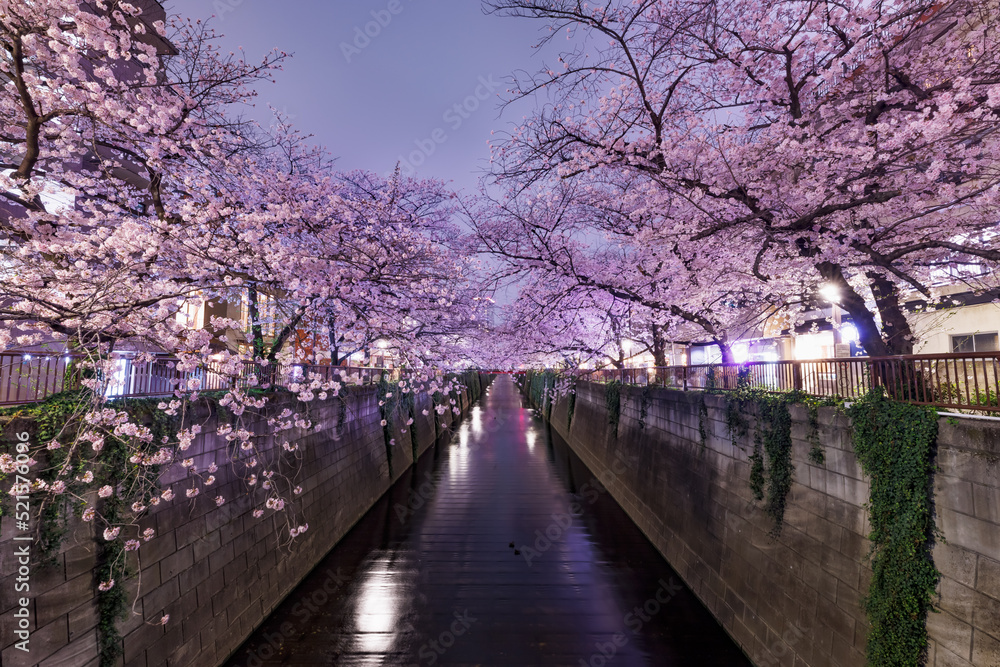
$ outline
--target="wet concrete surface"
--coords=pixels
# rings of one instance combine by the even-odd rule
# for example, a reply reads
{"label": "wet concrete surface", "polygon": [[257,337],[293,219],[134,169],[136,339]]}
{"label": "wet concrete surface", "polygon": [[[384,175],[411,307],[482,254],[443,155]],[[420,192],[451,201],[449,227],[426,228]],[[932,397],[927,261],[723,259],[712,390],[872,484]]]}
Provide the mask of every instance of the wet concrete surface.
{"label": "wet concrete surface", "polygon": [[501,375],[455,432],[426,453],[363,518],[233,657],[228,667],[341,665],[346,666],[463,665],[582,666],[747,666],[751,664],[569,447],[527,408],[511,378]]}

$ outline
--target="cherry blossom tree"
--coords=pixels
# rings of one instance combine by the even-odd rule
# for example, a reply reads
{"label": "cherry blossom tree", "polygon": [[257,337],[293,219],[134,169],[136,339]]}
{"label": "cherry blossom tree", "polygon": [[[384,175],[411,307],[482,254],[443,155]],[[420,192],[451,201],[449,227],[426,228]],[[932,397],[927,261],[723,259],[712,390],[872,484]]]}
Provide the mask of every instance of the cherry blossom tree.
{"label": "cherry blossom tree", "polygon": [[[413,367],[424,367],[391,392],[455,390],[433,368],[458,348],[483,307],[469,245],[451,222],[454,198],[440,183],[333,170],[329,155],[278,117],[273,127],[261,127],[241,115],[254,100],[256,86],[273,78],[286,56],[276,51],[255,64],[217,49],[215,33],[203,23],[176,18],[167,23],[127,3],[77,0],[0,0],[0,325],[0,351],[44,343],[64,345],[85,356],[83,389],[50,442],[38,443],[32,454],[43,466],[32,489],[10,489],[39,494],[38,508],[83,505],[83,520],[97,522],[105,543],[118,546],[99,592],[111,593],[124,575],[126,556],[154,536],[142,522],[153,507],[178,500],[223,504],[234,499],[212,493],[218,471],[228,465],[245,480],[254,516],[285,516],[288,542],[307,530],[296,504],[295,473],[302,454],[281,438],[310,429],[308,402],[337,399],[349,387],[347,378],[298,374],[277,362],[290,361],[288,341],[304,326],[326,327],[348,343],[386,338]],[[140,353],[136,361],[150,360],[156,350],[176,355],[169,374],[187,377],[156,408],[174,430],[161,435],[108,396],[115,377],[112,351],[127,346]],[[231,458],[196,468],[188,452],[201,430],[191,411],[203,397],[207,372],[228,380],[217,401],[234,419],[219,432],[232,443]],[[201,330],[181,326],[176,313],[194,301],[250,303],[250,351],[219,349],[219,336],[242,323],[218,317]],[[298,406],[272,410],[265,388],[278,381],[301,401]],[[161,472],[183,472],[191,485],[181,494],[155,488]],[[265,297],[275,301],[274,336],[264,342],[259,305]],[[14,458],[0,455],[0,477],[18,468]],[[126,472],[137,475],[128,482],[100,482]],[[270,371],[246,377],[247,364]]]}
{"label": "cherry blossom tree", "polygon": [[[759,286],[747,269],[732,265],[724,254],[708,248],[686,259],[676,251],[678,241],[669,230],[671,219],[648,206],[648,188],[619,178],[612,182],[600,182],[588,175],[572,180],[540,181],[502,201],[493,200],[468,215],[480,243],[479,250],[498,259],[497,280],[523,283],[514,313],[532,330],[537,322],[572,325],[568,349],[606,356],[612,365],[624,364],[623,338],[645,346],[659,365],[665,365],[669,340],[710,340],[718,344],[726,359],[731,359],[729,341],[759,326],[779,306],[795,300],[787,295],[779,304]],[[562,341],[561,337],[547,336],[546,341]]]}
{"label": "cherry blossom tree", "polygon": [[611,173],[647,183],[647,208],[664,212],[671,225],[649,231],[686,263],[714,252],[731,266],[745,267],[773,302],[783,299],[791,282],[815,298],[823,285],[838,287],[840,304],[851,316],[870,354],[911,352],[913,340],[904,305],[914,294],[932,299],[944,273],[962,275],[965,266],[992,275],[999,256],[996,251],[998,62],[997,12],[989,2],[974,0],[947,2],[713,2],[644,0],[589,4],[560,0],[504,0],[488,3],[496,13],[539,19],[550,28],[549,40],[568,32],[569,45],[555,65],[516,81],[512,97],[541,96],[547,101],[496,153],[500,182],[530,184],[546,178],[576,179]]}

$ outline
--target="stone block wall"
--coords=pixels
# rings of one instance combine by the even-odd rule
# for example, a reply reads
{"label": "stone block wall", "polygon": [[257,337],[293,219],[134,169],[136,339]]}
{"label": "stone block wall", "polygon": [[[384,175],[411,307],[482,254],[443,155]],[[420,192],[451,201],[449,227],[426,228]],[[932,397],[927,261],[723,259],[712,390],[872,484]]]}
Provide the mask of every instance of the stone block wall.
{"label": "stone block wall", "polygon": [[[286,440],[299,445],[302,461],[296,481],[302,488],[295,524],[308,523],[309,530],[289,544],[286,513],[268,513],[261,519],[253,518],[251,489],[227,462],[229,442],[217,432],[217,417],[207,411],[199,417],[204,429],[187,452],[200,470],[217,461],[216,483],[191,501],[183,496],[193,486],[187,472],[176,465],[162,477],[162,488],[171,487],[179,498],[154,509],[138,529],[155,528],[156,538],[141,547],[133,564],[140,575],[126,583],[132,605],[128,618],[119,624],[125,654],[119,664],[134,666],[214,667],[224,662],[408,467],[448,429],[446,425],[436,427],[430,397],[418,397],[413,427],[418,435],[415,448],[404,423],[391,425],[398,441],[392,452],[392,476],[383,432],[376,387],[353,388],[343,409],[338,399],[309,403],[308,411],[315,428],[307,432],[293,431],[269,439],[272,450]],[[96,588],[97,538],[94,524],[73,521],[54,568],[41,569],[32,564],[30,599],[30,654],[15,649],[17,567],[12,519],[4,515],[0,535],[0,663],[5,667],[94,667],[98,664]],[[288,398],[271,405],[252,431],[266,433],[268,416],[286,407],[301,411],[302,405]],[[9,424],[2,435],[8,444],[23,424]],[[228,501],[218,508],[213,499],[220,494]],[[158,624],[164,613],[171,615],[167,626]]]}
{"label": "stone block wall", "polygon": [[[550,425],[568,442],[756,665],[864,666],[867,624],[860,602],[872,576],[866,560],[869,548],[867,515],[868,484],[854,455],[849,421],[832,407],[819,410],[819,436],[827,458],[823,466],[809,462],[809,418],[803,406],[791,406],[794,476],[780,538],[770,537],[772,524],[752,497],[749,482],[751,441],[733,443],[725,422],[724,397],[660,389],[647,389],[646,414],[642,417],[641,390],[623,386],[620,423],[617,434],[609,423],[604,384],[579,383],[571,425],[567,397],[555,402]],[[1000,665],[1000,421],[941,418],[936,489],[937,523],[947,541],[936,544],[934,556],[942,575],[938,613],[929,618],[929,665]]]}

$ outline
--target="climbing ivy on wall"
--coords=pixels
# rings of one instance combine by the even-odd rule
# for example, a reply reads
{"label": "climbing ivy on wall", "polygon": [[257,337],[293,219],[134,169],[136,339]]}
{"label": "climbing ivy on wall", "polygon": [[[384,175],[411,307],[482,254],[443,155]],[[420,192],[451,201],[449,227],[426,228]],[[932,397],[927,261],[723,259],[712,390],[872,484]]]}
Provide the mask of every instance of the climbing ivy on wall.
{"label": "climbing ivy on wall", "polygon": [[725,417],[728,431],[730,435],[732,446],[742,449],[744,448],[738,443],[749,434],[750,421],[745,414],[745,411],[752,401],[746,392],[736,392],[726,400],[725,413]]}
{"label": "climbing ivy on wall", "polygon": [[787,495],[790,490],[794,467],[791,460],[792,445],[790,404],[801,403],[805,405],[809,415],[809,430],[808,439],[812,446],[808,456],[813,463],[822,464],[826,458],[818,436],[818,406],[836,404],[832,399],[816,399],[801,392],[773,393],[751,388],[741,373],[737,390],[727,393],[725,413],[727,425],[733,446],[743,449],[739,443],[749,435],[750,425],[749,413],[754,413],[756,418],[749,461],[751,465],[749,477],[750,487],[755,499],[764,502],[764,511],[773,521],[772,536],[777,537],[781,532]]}
{"label": "climbing ivy on wall", "polygon": [[414,393],[403,383],[390,382],[388,375],[383,375],[377,384],[378,394],[378,400],[384,439],[391,476],[393,473],[392,454],[396,441],[392,430],[398,423],[397,417],[405,415],[411,423],[406,425],[406,431],[413,431],[412,424],[415,401]]}
{"label": "climbing ivy on wall", "polygon": [[[36,547],[40,566],[53,566],[66,532],[69,512],[81,513],[67,498],[85,494],[87,485],[78,479],[88,465],[88,460],[78,456],[67,474],[60,475],[70,457],[65,447],[44,450],[46,464],[40,467],[38,478],[50,484],[61,481],[67,490],[60,499],[44,501],[38,515]],[[123,582],[134,573],[129,565],[123,540],[99,540],[95,581],[116,581],[110,589],[97,591],[99,660],[102,667],[117,664],[122,652],[122,637],[116,625],[127,613],[127,592]],[[109,435],[104,440],[97,485],[118,489],[146,488],[145,497],[137,498],[115,492],[100,501],[100,512],[112,525],[124,522],[127,503],[133,501],[148,504],[161,471],[161,466],[139,464],[129,460],[129,449],[123,440]],[[30,422],[35,442],[72,441],[80,424],[82,399],[80,390],[55,394],[42,402],[28,406],[3,410],[0,414],[11,419],[22,418]],[[156,408],[159,399],[128,399],[114,406],[129,412],[135,422],[149,426],[152,437],[145,451],[152,454],[162,441],[176,430],[177,419]]]}
{"label": "climbing ivy on wall", "polygon": [[708,435],[707,431],[708,411],[704,393],[702,393],[699,398],[698,411],[698,419],[700,446],[704,449],[707,445],[707,441]]}
{"label": "climbing ivy on wall", "polygon": [[751,466],[749,476],[749,482],[751,490],[755,500],[760,501],[764,500],[764,493],[766,481],[765,472],[763,450],[762,433],[760,429],[755,429],[753,439],[753,447],[750,457],[750,462]]}
{"label": "climbing ivy on wall", "polygon": [[820,402],[815,400],[806,402],[806,407],[808,414],[809,430],[807,438],[811,446],[808,456],[810,461],[817,465],[825,465],[825,451],[822,446],[819,435],[818,410]]}
{"label": "climbing ivy on wall", "polygon": [[567,428],[571,428],[576,406],[577,394],[577,385],[578,381],[575,375],[569,375],[567,422]]}
{"label": "climbing ivy on wall", "polygon": [[764,510],[773,523],[771,534],[776,538],[781,532],[786,503],[787,495],[790,490],[794,468],[791,461],[792,440],[791,435],[791,419],[786,395],[765,395],[758,404],[758,426],[761,430],[763,450],[767,460],[767,486]]}
{"label": "climbing ivy on wall", "polygon": [[554,371],[548,371],[545,373],[544,408],[544,418],[548,421],[550,421],[552,411],[557,395],[557,389],[556,385],[559,379],[559,375]]}
{"label": "climbing ivy on wall", "polygon": [[641,390],[640,395],[640,414],[638,424],[640,429],[645,429],[646,425],[646,419],[648,415],[649,400],[651,393],[651,387],[648,385],[644,385]]}
{"label": "climbing ivy on wall", "polygon": [[756,415],[752,449],[749,459],[751,465],[749,477],[750,487],[755,499],[764,502],[764,512],[772,521],[771,533],[774,538],[781,534],[787,495],[790,490],[794,467],[791,460],[792,441],[791,436],[791,418],[788,405],[803,398],[797,393],[775,394],[752,388],[741,378],[737,390],[728,394],[725,412],[727,425],[733,445],[741,448],[738,442],[749,434],[750,421],[746,413],[752,409]]}
{"label": "climbing ivy on wall", "polygon": [[869,504],[872,579],[864,604],[869,621],[867,652],[869,664],[875,667],[921,665],[927,650],[926,620],[940,575],[932,559],[935,528],[933,513],[933,486],[938,418],[933,409],[891,401],[879,387],[853,404],[847,411],[852,421],[854,446],[863,470],[870,480]]}
{"label": "climbing ivy on wall", "polygon": [[617,438],[620,419],[621,401],[621,385],[620,381],[616,380],[606,384],[605,389],[605,398],[608,415],[609,424],[614,428],[614,433]]}

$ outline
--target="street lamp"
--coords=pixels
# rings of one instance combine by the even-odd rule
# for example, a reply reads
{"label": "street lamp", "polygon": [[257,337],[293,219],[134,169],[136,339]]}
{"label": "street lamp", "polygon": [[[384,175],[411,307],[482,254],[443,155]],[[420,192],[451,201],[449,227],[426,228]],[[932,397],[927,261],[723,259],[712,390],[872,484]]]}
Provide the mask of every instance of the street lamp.
{"label": "street lamp", "polygon": [[841,328],[842,324],[842,312],[839,304],[841,299],[841,290],[838,285],[831,283],[827,283],[820,287],[820,295],[831,304],[832,308],[833,328],[834,358],[837,356],[837,347],[842,344]]}

